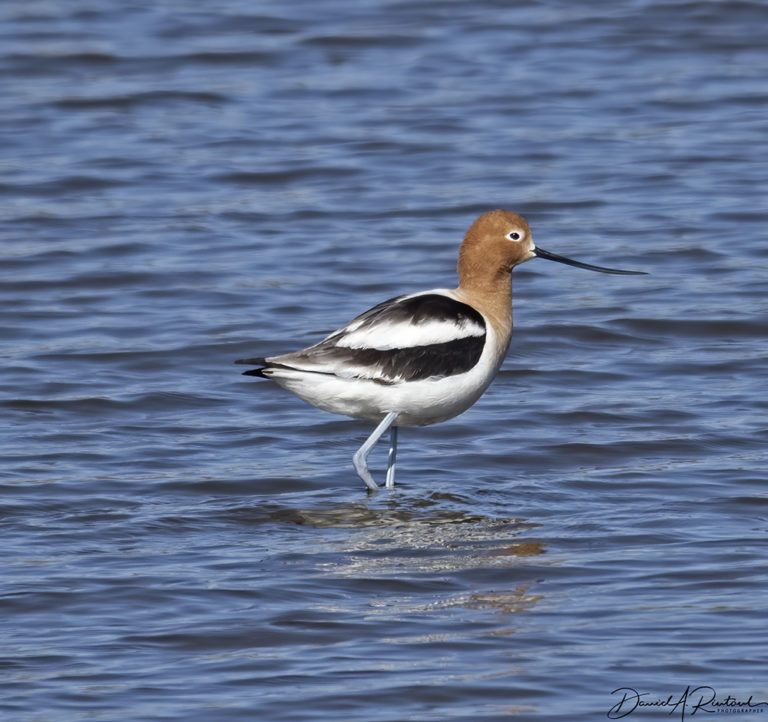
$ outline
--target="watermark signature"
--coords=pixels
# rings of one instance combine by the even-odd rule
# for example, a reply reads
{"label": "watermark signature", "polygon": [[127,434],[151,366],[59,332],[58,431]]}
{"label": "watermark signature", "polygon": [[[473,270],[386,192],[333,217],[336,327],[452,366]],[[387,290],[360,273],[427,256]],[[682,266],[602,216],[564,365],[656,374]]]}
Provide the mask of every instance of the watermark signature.
{"label": "watermark signature", "polygon": [[614,720],[624,718],[636,711],[658,709],[665,711],[669,716],[679,714],[681,722],[685,721],[686,715],[693,717],[697,712],[706,713],[726,713],[730,714],[747,713],[760,713],[768,711],[768,700],[756,700],[752,694],[747,697],[736,696],[729,694],[725,697],[719,696],[712,686],[698,686],[693,688],[689,685],[680,695],[671,694],[666,697],[659,697],[647,692],[638,692],[635,688],[625,687],[617,688],[611,693],[617,701],[607,712],[607,717]]}

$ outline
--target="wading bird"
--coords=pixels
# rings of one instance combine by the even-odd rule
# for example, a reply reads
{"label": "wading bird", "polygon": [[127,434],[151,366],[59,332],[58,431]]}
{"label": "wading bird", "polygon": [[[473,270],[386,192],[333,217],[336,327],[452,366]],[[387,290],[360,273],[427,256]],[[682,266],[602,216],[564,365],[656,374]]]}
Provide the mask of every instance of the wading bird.
{"label": "wading bird", "polygon": [[243,373],[269,379],[320,409],[377,424],[374,430],[353,457],[354,469],[372,492],[379,488],[368,470],[367,455],[385,432],[390,430],[390,446],[385,486],[394,487],[398,427],[422,426],[444,421],[462,413],[476,402],[497,374],[509,346],[512,327],[511,270],[532,258],[542,258],[603,273],[628,275],[644,273],[600,267],[569,259],[534,246],[528,222],[514,212],[495,210],[479,216],[470,227],[460,247],[458,265],[459,286],[454,289],[434,289],[398,296],[374,306],[314,345],[301,350],[267,358],[243,359],[235,362],[260,366]]}

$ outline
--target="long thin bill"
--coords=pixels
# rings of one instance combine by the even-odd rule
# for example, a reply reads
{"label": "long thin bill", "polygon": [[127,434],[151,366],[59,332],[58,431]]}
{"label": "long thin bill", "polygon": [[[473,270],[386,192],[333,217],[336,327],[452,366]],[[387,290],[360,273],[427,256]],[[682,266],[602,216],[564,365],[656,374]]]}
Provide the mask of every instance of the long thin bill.
{"label": "long thin bill", "polygon": [[646,272],[639,271],[615,269],[588,264],[570,259],[563,256],[546,251],[537,246],[534,251],[537,257],[562,263],[568,265],[594,271],[608,274],[627,275],[647,275]]}

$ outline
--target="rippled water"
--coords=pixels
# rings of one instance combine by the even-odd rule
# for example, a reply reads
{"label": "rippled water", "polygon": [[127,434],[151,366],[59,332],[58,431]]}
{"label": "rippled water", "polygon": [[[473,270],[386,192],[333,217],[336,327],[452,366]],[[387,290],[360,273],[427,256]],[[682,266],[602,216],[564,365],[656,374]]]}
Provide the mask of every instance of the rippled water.
{"label": "rippled water", "polygon": [[[755,2],[477,2],[113,3],[5,0],[0,7],[1,246],[0,384],[3,572],[0,581],[0,715],[7,720],[604,720],[626,687],[657,701],[704,684],[741,700],[768,701],[765,654],[768,402],[766,396],[768,126],[764,3]],[[541,246],[591,263],[648,270],[649,277],[608,277],[535,260],[516,271],[514,345],[497,381],[473,409],[449,423],[402,432],[398,489],[369,497],[351,467],[351,455],[371,429],[313,409],[268,383],[243,378],[234,358],[287,351],[309,344],[379,300],[412,290],[453,285],[457,244],[475,215],[498,206],[526,215]],[[667,719],[667,707],[637,708],[627,719]],[[387,458],[378,448],[371,459],[379,480]]]}

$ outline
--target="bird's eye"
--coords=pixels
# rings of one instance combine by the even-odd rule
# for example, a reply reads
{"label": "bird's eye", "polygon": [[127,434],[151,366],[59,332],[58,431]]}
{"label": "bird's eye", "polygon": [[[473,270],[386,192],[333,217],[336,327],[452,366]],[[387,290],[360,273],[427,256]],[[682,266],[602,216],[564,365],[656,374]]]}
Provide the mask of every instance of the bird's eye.
{"label": "bird's eye", "polygon": [[520,233],[516,231],[510,231],[506,236],[509,240],[514,241],[519,241],[522,237]]}

